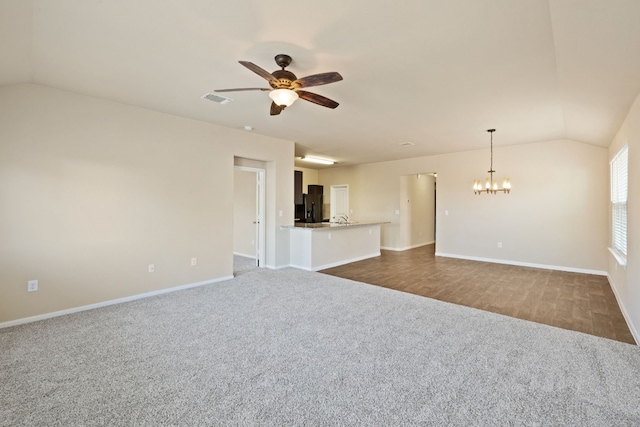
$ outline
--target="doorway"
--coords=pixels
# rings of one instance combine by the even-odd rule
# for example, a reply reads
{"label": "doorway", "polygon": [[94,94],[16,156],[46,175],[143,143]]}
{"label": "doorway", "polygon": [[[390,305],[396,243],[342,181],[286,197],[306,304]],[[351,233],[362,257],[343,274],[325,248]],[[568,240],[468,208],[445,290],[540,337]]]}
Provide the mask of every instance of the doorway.
{"label": "doorway", "polygon": [[436,173],[420,173],[400,176],[400,211],[399,226],[400,232],[398,246],[398,250],[405,250],[435,243],[436,227],[435,221],[436,213]]}
{"label": "doorway", "polygon": [[257,266],[262,268],[265,264],[265,169],[243,166],[234,166],[234,243],[233,254],[244,257],[254,259]]}

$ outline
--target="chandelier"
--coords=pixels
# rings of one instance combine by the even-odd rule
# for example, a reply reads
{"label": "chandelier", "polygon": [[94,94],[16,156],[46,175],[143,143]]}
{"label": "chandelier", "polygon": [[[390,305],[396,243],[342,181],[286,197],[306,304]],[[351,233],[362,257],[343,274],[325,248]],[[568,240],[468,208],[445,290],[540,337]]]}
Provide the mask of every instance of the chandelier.
{"label": "chandelier", "polygon": [[492,194],[497,194],[498,192],[502,192],[506,194],[510,193],[511,185],[510,180],[507,178],[504,179],[502,188],[498,188],[498,183],[493,178],[493,174],[496,170],[493,170],[493,145],[492,141],[494,129],[490,129],[486,131],[489,132],[491,136],[491,157],[490,170],[488,171],[489,175],[486,180],[485,188],[483,188],[481,180],[474,180],[473,186],[474,194],[478,195],[483,193]]}

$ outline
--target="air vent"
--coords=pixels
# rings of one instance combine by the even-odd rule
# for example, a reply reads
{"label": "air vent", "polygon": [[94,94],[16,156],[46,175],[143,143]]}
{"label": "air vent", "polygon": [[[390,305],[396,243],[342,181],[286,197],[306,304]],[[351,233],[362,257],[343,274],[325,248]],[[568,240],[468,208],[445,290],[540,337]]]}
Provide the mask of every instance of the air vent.
{"label": "air vent", "polygon": [[215,102],[224,105],[229,103],[234,100],[233,99],[228,98],[218,95],[211,93],[207,93],[203,95],[202,94],[201,98],[207,100]]}

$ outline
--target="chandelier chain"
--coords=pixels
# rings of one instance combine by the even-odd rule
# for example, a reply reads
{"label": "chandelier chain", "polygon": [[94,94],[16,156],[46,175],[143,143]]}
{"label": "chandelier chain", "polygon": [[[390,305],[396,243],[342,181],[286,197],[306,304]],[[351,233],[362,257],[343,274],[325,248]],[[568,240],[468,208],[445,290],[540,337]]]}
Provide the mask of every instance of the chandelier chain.
{"label": "chandelier chain", "polygon": [[493,175],[495,171],[493,168],[493,132],[495,132],[495,129],[489,129],[487,130],[490,134],[490,163],[489,178],[487,179],[486,188],[482,189],[482,185],[480,180],[474,180],[474,194],[481,194],[483,193],[488,194],[495,194],[501,192],[506,194],[510,193],[511,185],[509,178],[505,178],[503,184],[503,188],[498,188],[497,183],[493,180]]}

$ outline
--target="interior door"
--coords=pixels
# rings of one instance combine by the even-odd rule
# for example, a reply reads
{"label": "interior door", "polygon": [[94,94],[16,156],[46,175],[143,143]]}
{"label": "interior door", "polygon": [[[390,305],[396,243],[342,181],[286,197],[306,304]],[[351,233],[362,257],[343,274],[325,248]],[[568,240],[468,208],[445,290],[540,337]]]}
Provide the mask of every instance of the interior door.
{"label": "interior door", "polygon": [[349,219],[349,185],[332,185],[330,197],[331,199],[330,211],[331,221],[334,222],[342,220]]}
{"label": "interior door", "polygon": [[265,170],[251,167],[236,166],[234,185],[234,254],[255,259],[256,266],[265,266],[265,248],[266,244],[265,233]]}
{"label": "interior door", "polygon": [[265,170],[256,170],[256,221],[254,222],[256,225],[255,229],[256,253],[256,266],[260,267],[264,265],[265,259],[265,212],[264,208],[265,202]]}

